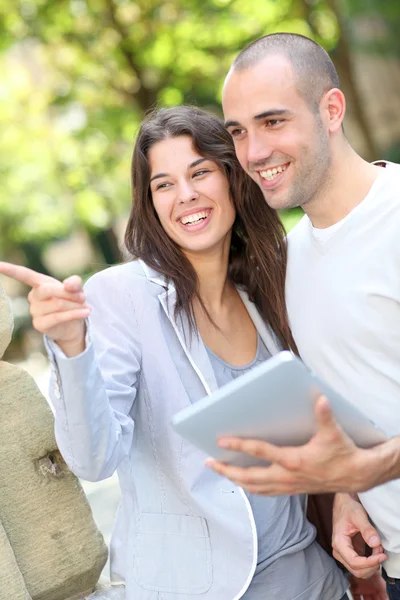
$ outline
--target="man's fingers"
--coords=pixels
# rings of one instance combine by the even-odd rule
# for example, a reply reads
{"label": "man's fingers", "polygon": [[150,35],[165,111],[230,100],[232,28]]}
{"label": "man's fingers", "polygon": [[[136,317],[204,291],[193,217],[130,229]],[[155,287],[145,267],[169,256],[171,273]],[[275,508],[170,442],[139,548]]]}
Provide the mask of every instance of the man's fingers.
{"label": "man's fingers", "polygon": [[240,474],[243,469],[218,461],[212,458],[208,458],[205,462],[206,466],[212,469],[217,473],[226,477],[236,482],[236,478],[241,475]]}
{"label": "man's fingers", "polygon": [[238,485],[242,486],[242,485],[254,483],[256,478],[255,471],[257,467],[244,468],[231,465],[215,460],[211,458],[208,458],[205,463],[207,467],[209,467],[219,474],[225,476]]}
{"label": "man's fingers", "polygon": [[[289,490],[291,484],[294,483],[292,475],[278,465],[262,466],[257,466],[245,468],[227,464],[210,458],[204,463],[216,472],[228,478],[235,483],[247,489],[254,489],[255,493],[271,493],[278,488],[281,489]],[[279,491],[280,495],[285,492]]]}
{"label": "man's fingers", "polygon": [[293,468],[295,468],[298,460],[296,451],[292,448],[280,447],[261,440],[245,439],[230,437],[223,437],[218,442],[219,447],[235,451],[242,452],[271,463],[286,463],[292,455],[292,462],[294,462]]}
{"label": "man's fingers", "polygon": [[26,267],[5,262],[0,262],[0,273],[17,280],[26,285],[32,287],[36,287],[42,284],[47,281],[51,281],[55,282],[56,280],[46,275],[44,275]]}
{"label": "man's fingers", "polygon": [[335,536],[333,543],[333,547],[334,553],[338,555],[339,560],[343,561],[353,569],[363,569],[378,566],[387,558],[384,553],[374,554],[367,557],[358,555],[353,546],[352,539],[350,536],[346,535]]}
{"label": "man's fingers", "polygon": [[343,564],[346,569],[356,577],[362,579],[367,579],[369,578],[380,570],[380,565],[370,565],[359,567],[354,567],[345,560],[341,554],[333,550],[333,557],[337,560],[342,564]]}

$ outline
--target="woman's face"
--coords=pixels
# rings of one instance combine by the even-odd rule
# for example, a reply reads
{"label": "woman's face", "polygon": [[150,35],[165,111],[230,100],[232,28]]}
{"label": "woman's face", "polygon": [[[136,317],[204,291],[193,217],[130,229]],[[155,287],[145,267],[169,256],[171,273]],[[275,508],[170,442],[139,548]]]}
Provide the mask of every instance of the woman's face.
{"label": "woman's face", "polygon": [[230,197],[228,180],[225,174],[216,163],[199,155],[194,149],[189,135],[163,140],[153,145],[148,154],[150,169],[150,187],[154,206],[163,228],[170,238],[174,240],[182,250],[190,253],[205,252],[215,249],[230,241],[230,236],[236,213]]}

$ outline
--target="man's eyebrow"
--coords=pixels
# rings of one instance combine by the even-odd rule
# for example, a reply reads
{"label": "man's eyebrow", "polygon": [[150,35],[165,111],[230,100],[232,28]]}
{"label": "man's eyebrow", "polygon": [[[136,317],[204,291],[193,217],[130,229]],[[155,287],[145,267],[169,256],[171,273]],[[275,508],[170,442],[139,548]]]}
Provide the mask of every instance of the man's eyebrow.
{"label": "man's eyebrow", "polygon": [[[188,169],[194,168],[196,166],[209,159],[205,158],[200,158],[198,159],[197,159],[190,164],[189,163]],[[158,173],[150,178],[150,184],[153,180],[161,178],[170,176],[170,174],[166,173]]]}
{"label": "man's eyebrow", "polygon": [[[286,109],[269,109],[271,110],[264,111],[254,116],[253,119],[257,121],[273,116],[290,116],[294,114],[293,111]],[[225,129],[233,126],[241,126],[240,122],[232,120],[229,120],[224,123]]]}
{"label": "man's eyebrow", "polygon": [[225,128],[228,128],[232,126],[240,126],[240,123],[236,121],[230,120],[227,121],[226,120],[224,124]]}
{"label": "man's eyebrow", "polygon": [[287,109],[271,109],[266,111],[265,111],[256,115],[253,117],[256,121],[273,116],[281,116],[286,115],[288,116],[293,114],[293,111],[291,111]]}

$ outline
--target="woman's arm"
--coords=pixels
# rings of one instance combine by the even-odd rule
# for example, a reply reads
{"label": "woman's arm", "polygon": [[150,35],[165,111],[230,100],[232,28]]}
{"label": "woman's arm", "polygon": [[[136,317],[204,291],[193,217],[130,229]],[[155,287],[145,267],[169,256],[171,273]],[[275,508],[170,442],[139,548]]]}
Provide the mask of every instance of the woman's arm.
{"label": "woman's arm", "polygon": [[140,368],[141,352],[138,337],[138,326],[133,305],[123,283],[117,278],[112,270],[108,270],[93,277],[85,287],[87,301],[91,308],[86,349],[79,355],[68,358],[55,344],[48,341],[46,345],[52,366],[52,379],[50,387],[50,396],[54,408],[56,437],[61,453],[73,472],[81,478],[93,481],[104,479],[112,475],[120,463],[129,453],[132,445],[134,425],[132,409],[135,400]]}

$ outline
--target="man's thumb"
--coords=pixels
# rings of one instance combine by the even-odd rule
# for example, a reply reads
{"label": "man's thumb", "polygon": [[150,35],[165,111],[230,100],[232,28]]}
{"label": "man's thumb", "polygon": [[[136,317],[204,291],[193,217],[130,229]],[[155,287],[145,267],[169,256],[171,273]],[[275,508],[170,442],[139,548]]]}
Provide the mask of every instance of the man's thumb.
{"label": "man's thumb", "polygon": [[333,427],[336,423],[334,418],[332,412],[329,402],[326,396],[320,395],[317,399],[315,405],[315,415],[318,427]]}
{"label": "man's thumb", "polygon": [[381,540],[379,534],[376,529],[372,526],[367,517],[366,513],[362,514],[363,515],[358,515],[353,521],[360,533],[362,537],[365,542],[369,547],[374,548],[381,546]]}

